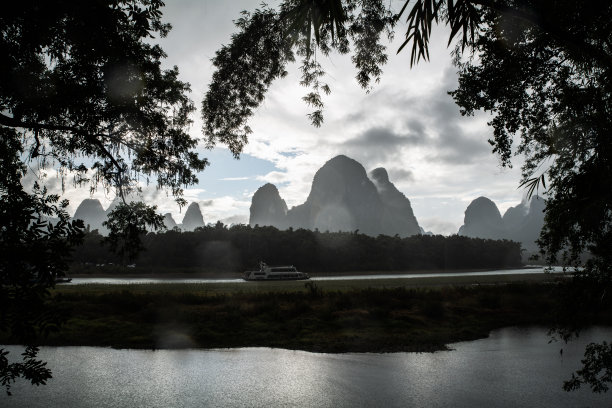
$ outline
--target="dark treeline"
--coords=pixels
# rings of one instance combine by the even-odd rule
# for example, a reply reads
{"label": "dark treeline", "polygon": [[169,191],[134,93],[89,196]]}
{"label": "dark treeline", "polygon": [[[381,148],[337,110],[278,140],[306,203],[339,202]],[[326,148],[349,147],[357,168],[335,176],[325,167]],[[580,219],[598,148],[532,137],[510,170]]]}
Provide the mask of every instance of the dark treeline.
{"label": "dark treeline", "polygon": [[[279,230],[273,227],[234,225],[230,227],[218,223],[200,228],[193,232],[168,231],[161,233],[149,233],[143,239],[145,249],[134,261],[139,269],[144,268],[149,270],[162,269],[239,272],[257,266],[260,260],[272,264],[293,264],[305,272],[356,271],[430,270],[516,267],[521,265],[520,243],[504,240],[486,240],[453,235],[448,237],[420,235],[405,238],[385,236],[374,237],[354,232],[323,232],[300,229]],[[84,244],[74,254],[76,268],[85,264],[120,264],[124,261],[110,252],[107,247],[100,244],[102,237],[94,231],[86,236]]]}

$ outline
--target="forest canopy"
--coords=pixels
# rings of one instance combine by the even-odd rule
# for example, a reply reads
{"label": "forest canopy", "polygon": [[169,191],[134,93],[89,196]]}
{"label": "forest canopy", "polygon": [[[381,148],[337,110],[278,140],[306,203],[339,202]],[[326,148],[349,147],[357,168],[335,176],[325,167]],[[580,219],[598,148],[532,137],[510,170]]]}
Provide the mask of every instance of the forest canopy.
{"label": "forest canopy", "polygon": [[[520,243],[504,240],[488,240],[454,235],[449,237],[441,236],[416,235],[404,238],[381,235],[374,237],[356,232],[323,232],[300,229],[279,230],[275,228],[243,225],[226,226],[221,223],[198,228],[193,232],[181,232],[174,230],[158,233],[150,233],[142,239],[144,249],[134,261],[137,268],[147,273],[153,271],[176,272],[185,271],[238,273],[257,266],[261,260],[271,264],[292,264],[307,272],[441,270],[521,267],[521,252]],[[86,235],[84,245],[74,253],[73,272],[104,272],[112,268],[95,268],[94,265],[113,263],[117,265],[122,263],[123,259],[100,245],[101,236],[95,232]],[[138,270],[131,269],[130,274]]]}

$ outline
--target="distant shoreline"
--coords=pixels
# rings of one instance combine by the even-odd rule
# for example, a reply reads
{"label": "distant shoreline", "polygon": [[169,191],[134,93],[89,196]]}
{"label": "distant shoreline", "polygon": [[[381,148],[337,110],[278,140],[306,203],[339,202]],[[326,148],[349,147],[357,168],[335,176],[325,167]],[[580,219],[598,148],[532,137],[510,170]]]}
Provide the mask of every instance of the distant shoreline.
{"label": "distant shoreline", "polygon": [[[109,278],[142,279],[166,279],[170,280],[185,279],[238,279],[242,277],[243,272],[216,272],[154,272],[132,273],[106,273],[102,272],[92,273],[70,273],[69,277],[76,278]],[[370,270],[366,271],[340,271],[318,272],[307,272],[313,277],[330,277],[378,275],[401,275],[424,274],[454,273],[481,272],[504,270],[529,269],[545,268],[543,266],[522,266],[524,267],[490,268],[448,269],[436,269],[393,271]]]}

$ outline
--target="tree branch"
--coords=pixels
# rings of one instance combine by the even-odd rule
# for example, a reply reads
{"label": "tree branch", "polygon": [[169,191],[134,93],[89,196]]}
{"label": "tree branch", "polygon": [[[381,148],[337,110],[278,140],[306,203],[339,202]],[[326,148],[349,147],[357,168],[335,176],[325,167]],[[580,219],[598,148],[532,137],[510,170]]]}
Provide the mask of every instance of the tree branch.
{"label": "tree branch", "polygon": [[31,122],[24,122],[4,114],[0,113],[0,125],[8,127],[18,127],[35,130],[41,130],[68,131],[83,134],[84,132],[77,128],[68,126],[39,123]]}
{"label": "tree branch", "polygon": [[601,49],[592,45],[580,38],[564,30],[560,27],[550,23],[546,16],[531,10],[515,8],[498,4],[493,0],[468,0],[474,4],[489,8],[501,14],[510,14],[515,17],[525,21],[541,29],[566,46],[570,50],[575,53],[590,56],[596,61],[609,69],[612,68],[612,56]]}
{"label": "tree branch", "polygon": [[[37,135],[40,129],[46,130],[61,131],[74,133],[82,136],[89,142],[96,145],[101,151],[104,157],[111,161],[113,165],[117,170],[119,175],[124,172],[124,168],[118,163],[113,154],[109,152],[102,142],[96,136],[106,136],[101,134],[92,134],[76,127],[62,125],[58,125],[30,122],[24,122],[0,113],[0,125],[10,127],[17,127],[34,130]],[[119,189],[121,190],[121,176],[117,180]],[[36,136],[37,143],[38,145],[38,139]]]}

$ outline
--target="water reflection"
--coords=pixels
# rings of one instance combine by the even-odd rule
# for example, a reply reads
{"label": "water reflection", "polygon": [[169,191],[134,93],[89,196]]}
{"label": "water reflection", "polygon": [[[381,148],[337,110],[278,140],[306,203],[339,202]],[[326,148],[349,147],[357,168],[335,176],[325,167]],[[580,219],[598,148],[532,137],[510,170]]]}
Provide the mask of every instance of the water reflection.
{"label": "water reflection", "polygon": [[[361,275],[312,277],[311,280],[317,281],[340,280],[360,280],[383,279],[402,279],[434,277],[473,276],[488,276],[544,273],[544,269],[540,267],[535,268],[507,269],[500,270],[486,271],[431,273],[393,274]],[[200,283],[242,283],[253,286],[253,282],[248,282],[241,279],[167,279],[145,278],[99,278],[93,277],[91,278],[74,278],[66,285],[97,284],[139,284],[172,283],[185,283],[189,284]],[[550,271],[553,273],[563,273],[562,267],[555,267]]]}
{"label": "water reflection", "polygon": [[[527,330],[505,329],[493,332],[489,339],[452,344],[454,351],[430,353],[348,354],[329,354],[262,348],[218,350],[119,350],[83,347],[44,348],[42,354],[54,370],[54,379],[46,386],[38,388],[19,383],[14,387],[14,397],[0,396],[0,407],[115,407],[132,406],[161,407],[306,406],[329,407],[404,407],[408,406],[455,407],[493,406],[500,407],[532,406],[545,407],[610,407],[610,395],[593,395],[587,390],[566,394],[560,386],[579,365],[585,343],[612,338],[612,328],[596,328],[583,333],[579,341],[564,345],[557,343],[549,344],[545,329],[532,328]],[[564,347],[563,357],[559,353],[559,347]]]}

